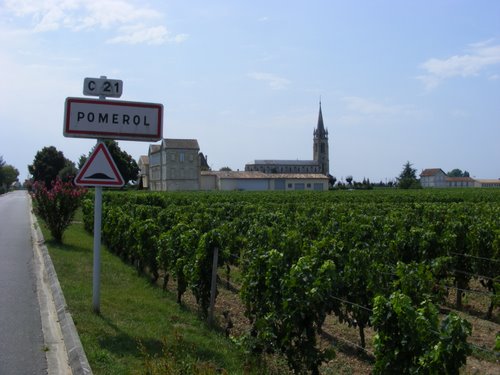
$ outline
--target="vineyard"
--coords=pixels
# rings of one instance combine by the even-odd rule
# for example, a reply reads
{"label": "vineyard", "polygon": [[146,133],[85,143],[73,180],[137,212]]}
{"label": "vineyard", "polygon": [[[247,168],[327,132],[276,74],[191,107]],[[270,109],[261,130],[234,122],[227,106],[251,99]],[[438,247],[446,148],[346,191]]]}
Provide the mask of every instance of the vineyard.
{"label": "vineyard", "polygon": [[[108,249],[165,288],[175,285],[178,304],[193,298],[203,319],[210,315],[212,262],[215,249],[218,253],[218,281],[219,298],[227,298],[240,307],[216,312],[217,322],[233,339],[254,355],[275,355],[284,358],[293,373],[320,374],[339,351],[354,350],[374,374],[403,373],[455,374],[470,359],[487,363],[495,372],[499,370],[500,242],[500,190],[468,189],[470,190],[332,192],[324,193],[176,193],[112,192],[104,194],[102,238]],[[84,225],[90,232],[93,227],[93,201],[87,198],[84,202]],[[345,340],[332,325],[342,325],[356,331],[356,339]],[[485,322],[488,328],[478,342],[474,333],[479,329],[471,320]]]}

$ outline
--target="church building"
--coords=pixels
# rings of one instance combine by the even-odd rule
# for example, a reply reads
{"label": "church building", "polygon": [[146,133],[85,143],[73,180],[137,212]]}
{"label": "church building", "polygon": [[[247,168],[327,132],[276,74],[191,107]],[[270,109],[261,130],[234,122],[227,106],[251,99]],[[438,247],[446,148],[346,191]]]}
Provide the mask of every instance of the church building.
{"label": "church building", "polygon": [[321,101],[319,104],[319,113],[317,126],[313,133],[313,160],[256,160],[252,163],[245,164],[245,171],[249,172],[253,171],[274,174],[298,173],[303,174],[320,174],[328,176],[329,174],[329,154],[328,131],[324,126],[321,105]]}

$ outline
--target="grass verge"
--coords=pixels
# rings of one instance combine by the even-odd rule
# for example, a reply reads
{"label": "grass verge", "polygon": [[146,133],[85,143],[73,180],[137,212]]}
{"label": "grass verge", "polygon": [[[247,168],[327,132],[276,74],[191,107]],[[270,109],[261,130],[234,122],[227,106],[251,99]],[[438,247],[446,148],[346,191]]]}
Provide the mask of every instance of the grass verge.
{"label": "grass verge", "polygon": [[139,277],[133,268],[125,264],[117,257],[109,253],[103,245],[101,252],[101,314],[97,315],[92,312],[92,287],[93,239],[78,222],[72,225],[64,234],[62,246],[53,241],[43,222],[39,221],[69,309],[73,318],[92,369],[95,374],[213,374],[217,373],[240,374],[261,374],[266,372],[249,363],[242,350],[223,335],[207,327],[193,312],[178,305],[173,294],[164,292],[159,288],[149,283],[145,278]]}

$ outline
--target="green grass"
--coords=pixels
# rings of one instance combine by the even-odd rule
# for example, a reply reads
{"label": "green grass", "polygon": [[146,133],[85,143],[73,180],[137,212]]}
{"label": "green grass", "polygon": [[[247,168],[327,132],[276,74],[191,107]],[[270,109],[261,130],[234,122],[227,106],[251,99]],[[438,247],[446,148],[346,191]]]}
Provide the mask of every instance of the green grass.
{"label": "green grass", "polygon": [[75,223],[64,233],[62,245],[55,243],[43,223],[39,221],[64,294],[92,369],[95,374],[207,374],[216,373],[214,369],[224,369],[229,374],[261,374],[267,372],[257,368],[249,370],[247,360],[242,350],[223,335],[207,327],[195,313],[176,304],[174,295],[165,292],[153,285],[145,278],[139,277],[133,268],[125,264],[117,257],[109,253],[105,247],[101,247],[101,297],[100,302],[101,314],[97,315],[92,312],[92,283],[93,237],[85,232],[82,224]]}

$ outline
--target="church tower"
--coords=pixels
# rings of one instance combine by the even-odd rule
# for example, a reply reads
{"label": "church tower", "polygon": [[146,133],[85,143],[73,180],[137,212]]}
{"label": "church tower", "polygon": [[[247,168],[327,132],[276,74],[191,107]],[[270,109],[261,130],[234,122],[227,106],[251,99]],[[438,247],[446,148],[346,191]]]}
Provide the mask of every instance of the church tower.
{"label": "church tower", "polygon": [[313,160],[317,162],[320,167],[320,173],[327,175],[329,174],[329,155],[328,134],[328,130],[325,130],[322,113],[321,104],[320,100],[319,107],[319,113],[317,127],[314,131],[313,146]]}

